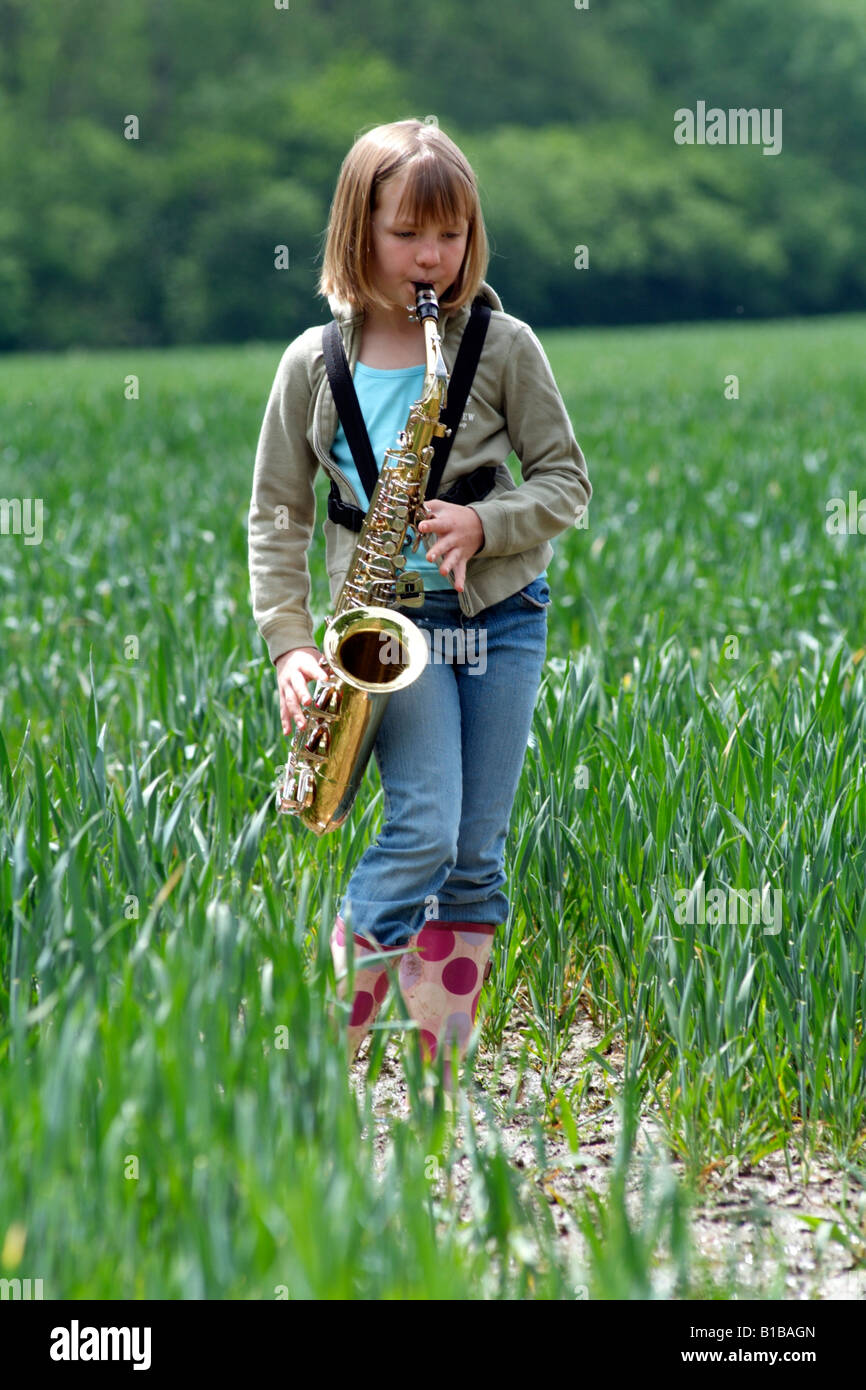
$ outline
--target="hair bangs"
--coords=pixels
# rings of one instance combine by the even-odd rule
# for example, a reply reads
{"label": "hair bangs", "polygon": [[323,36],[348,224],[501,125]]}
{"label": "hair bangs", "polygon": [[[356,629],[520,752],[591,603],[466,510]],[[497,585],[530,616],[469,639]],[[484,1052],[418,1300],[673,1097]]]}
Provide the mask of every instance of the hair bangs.
{"label": "hair bangs", "polygon": [[397,211],[397,218],[418,226],[430,219],[449,225],[455,225],[464,220],[471,225],[474,211],[473,192],[461,171],[449,161],[426,155],[419,158],[410,159],[405,166],[406,180],[403,196]]}

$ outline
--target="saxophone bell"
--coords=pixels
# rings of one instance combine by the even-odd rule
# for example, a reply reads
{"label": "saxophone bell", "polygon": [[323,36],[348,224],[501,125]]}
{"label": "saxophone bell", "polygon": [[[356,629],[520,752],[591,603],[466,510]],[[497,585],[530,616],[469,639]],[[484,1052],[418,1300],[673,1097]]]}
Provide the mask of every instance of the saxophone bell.
{"label": "saxophone bell", "polygon": [[368,605],[345,611],[330,622],[323,639],[323,654],[327,680],[318,682],[304,729],[296,732],[292,755],[286,767],[276,803],[280,812],[298,815],[317,835],[338,828],[347,817],[358,791],[390,695],[414,683],[428,662],[428,647],[422,631],[406,616],[384,607]]}

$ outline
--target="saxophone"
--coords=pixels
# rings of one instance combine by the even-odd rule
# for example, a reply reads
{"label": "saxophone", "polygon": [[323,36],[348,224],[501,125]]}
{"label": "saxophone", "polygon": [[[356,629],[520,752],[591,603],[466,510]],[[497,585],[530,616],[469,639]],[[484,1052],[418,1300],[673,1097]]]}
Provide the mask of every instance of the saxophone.
{"label": "saxophone", "polygon": [[413,684],[428,662],[427,644],[419,628],[408,617],[392,610],[397,603],[416,608],[424,601],[423,579],[414,569],[402,574],[406,561],[401,553],[408,529],[413,528],[412,552],[423,538],[426,548],[434,543],[435,533],[419,534],[416,522],[430,517],[423,505],[436,436],[450,434],[439,418],[446,401],[448,379],[438,331],[439,305],[432,285],[416,284],[416,305],[407,305],[411,321],[421,320],[425,335],[426,369],[422,394],[411,408],[405,429],[398,434],[395,448],[386,450],[374,493],[322,643],[326,679],[317,681],[304,728],[295,730],[277,794],[277,812],[295,815],[318,836],[337,828],[344,822],[354,801],[390,695]]}

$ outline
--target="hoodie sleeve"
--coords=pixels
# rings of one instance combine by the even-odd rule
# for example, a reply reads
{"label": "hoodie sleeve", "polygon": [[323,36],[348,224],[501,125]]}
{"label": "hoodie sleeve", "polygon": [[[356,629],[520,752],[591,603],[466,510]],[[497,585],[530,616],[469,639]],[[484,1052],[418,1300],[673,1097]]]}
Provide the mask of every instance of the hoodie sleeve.
{"label": "hoodie sleeve", "polygon": [[309,603],[311,584],[307,555],[314,528],[316,504],[314,482],[318,461],[305,433],[311,393],[305,347],[298,338],[286,350],[280,362],[268,400],[257,447],[251,500],[248,517],[248,555],[252,606],[256,625],[266,644],[272,662],[285,651],[300,646],[315,646],[313,621]]}
{"label": "hoodie sleeve", "polygon": [[471,505],[482,521],[485,541],[476,556],[512,555],[528,549],[574,525],[581,509],[586,507],[592,494],[585,461],[541,343],[528,324],[522,324],[514,339],[505,364],[503,379],[503,410],[512,446],[521,463],[523,484],[507,492]]}

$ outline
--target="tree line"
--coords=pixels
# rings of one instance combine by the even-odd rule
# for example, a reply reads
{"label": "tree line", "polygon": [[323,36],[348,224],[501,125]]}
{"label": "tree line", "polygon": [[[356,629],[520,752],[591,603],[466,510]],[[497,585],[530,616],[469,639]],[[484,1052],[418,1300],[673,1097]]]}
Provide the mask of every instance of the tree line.
{"label": "tree line", "polygon": [[[0,349],[287,339],[329,311],[315,293],[323,234],[339,164],[357,133],[381,121],[433,115],[465,151],[477,171],[492,250],[489,277],[509,311],[540,326],[832,312],[866,306],[866,266],[861,250],[866,198],[861,172],[866,136],[866,12],[860,0],[787,0],[784,12],[762,0],[623,0],[615,5],[441,0],[436,6],[400,5],[393,0],[294,0],[237,6],[234,0],[113,0],[73,0],[57,8],[0,0]],[[699,105],[723,112],[737,108],[780,112],[780,150],[767,156],[759,144],[678,143],[676,113]]]}

